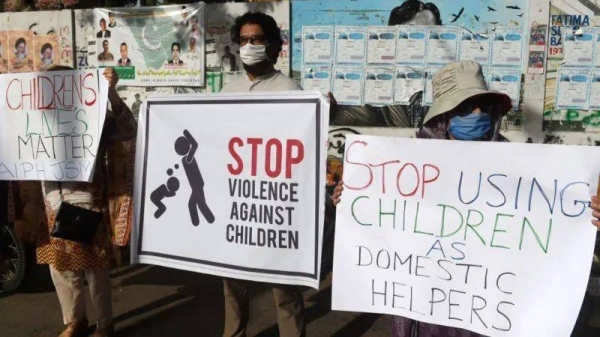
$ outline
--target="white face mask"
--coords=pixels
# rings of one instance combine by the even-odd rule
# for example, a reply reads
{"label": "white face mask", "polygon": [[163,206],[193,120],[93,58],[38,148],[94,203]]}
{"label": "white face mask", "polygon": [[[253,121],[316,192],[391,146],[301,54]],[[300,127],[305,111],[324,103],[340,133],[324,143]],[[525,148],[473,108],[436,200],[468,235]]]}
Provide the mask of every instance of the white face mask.
{"label": "white face mask", "polygon": [[267,60],[266,47],[265,45],[255,45],[248,43],[240,48],[240,57],[243,63],[247,65],[253,65],[263,61]]}

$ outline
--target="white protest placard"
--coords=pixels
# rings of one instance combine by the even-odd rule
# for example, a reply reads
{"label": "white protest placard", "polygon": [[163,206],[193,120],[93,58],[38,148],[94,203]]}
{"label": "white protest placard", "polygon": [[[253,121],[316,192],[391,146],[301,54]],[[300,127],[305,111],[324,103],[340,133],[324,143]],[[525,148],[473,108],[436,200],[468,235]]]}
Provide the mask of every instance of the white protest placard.
{"label": "white protest placard", "polygon": [[586,289],[594,247],[596,229],[590,222],[592,216],[588,206],[591,195],[595,194],[600,166],[600,153],[595,147],[410,139],[347,135],[344,162],[344,191],[337,209],[333,279],[332,310],[380,313],[401,316],[424,322],[462,328],[488,336],[528,337],[532,336],[559,337],[569,336],[577,318]]}
{"label": "white protest placard", "polygon": [[59,71],[36,73],[20,73],[0,75],[0,91],[5,98],[0,101],[0,180],[91,181],[106,112],[108,93],[108,81],[96,70],[82,70],[80,71]]}
{"label": "white protest placard", "polygon": [[329,105],[321,93],[297,91],[293,92],[220,94],[204,95],[174,95],[147,99],[140,115],[136,163],[135,218],[136,225],[132,234],[132,261],[239,279],[273,283],[302,285],[317,288],[319,281],[321,243],[324,214],[326,147]]}

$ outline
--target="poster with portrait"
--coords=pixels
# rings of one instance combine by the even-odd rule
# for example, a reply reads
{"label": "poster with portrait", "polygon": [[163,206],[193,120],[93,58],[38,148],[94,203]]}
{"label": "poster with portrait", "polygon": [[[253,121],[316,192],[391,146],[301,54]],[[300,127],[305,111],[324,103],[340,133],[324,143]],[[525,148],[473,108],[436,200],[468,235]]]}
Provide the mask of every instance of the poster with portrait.
{"label": "poster with portrait", "polygon": [[16,72],[29,72],[33,71],[33,57],[32,53],[33,39],[33,32],[28,30],[11,30],[8,32],[9,40],[8,46],[9,52],[8,51],[9,67],[9,72],[13,73]]}
{"label": "poster with portrait", "polygon": [[[0,36],[6,37],[6,42],[0,37],[0,58],[4,58],[7,62],[7,67],[5,72],[18,72],[33,71],[37,69],[36,63],[36,59],[41,59],[40,54],[40,49],[43,43],[39,45],[39,49],[35,47],[37,39],[45,39],[49,36],[56,40],[52,51],[54,64],[73,67],[74,53],[73,24],[72,22],[73,14],[72,10],[57,10],[55,11],[44,11],[8,12],[0,13]],[[27,60],[31,60],[31,62],[15,61],[15,67],[11,68],[8,64],[10,58],[9,54],[15,55],[15,46],[16,40],[20,37],[18,31],[25,31],[29,32],[24,37],[26,42],[25,47],[28,54]],[[13,39],[8,37],[13,35]],[[8,41],[12,39],[12,44]],[[0,64],[0,71],[2,67]]]}
{"label": "poster with portrait", "polygon": [[8,47],[8,32],[6,31],[0,31],[0,73],[4,73],[8,72],[8,53],[10,49]]}
{"label": "poster with portrait", "polygon": [[94,20],[98,67],[115,67],[120,77],[120,84],[134,86],[204,86],[204,3],[182,5],[150,7],[94,9]]}
{"label": "poster with portrait", "polygon": [[93,25],[94,21],[94,9],[78,9],[73,11],[74,21],[74,25],[76,29],[75,40],[75,69],[91,69],[96,68],[97,57],[96,50],[96,37],[94,30],[96,27]]}
{"label": "poster with portrait", "polygon": [[53,66],[59,64],[59,45],[58,36],[54,35],[44,35],[40,36],[36,35],[34,37],[34,47],[32,52],[34,61],[34,67],[36,71],[44,71],[49,69]]}

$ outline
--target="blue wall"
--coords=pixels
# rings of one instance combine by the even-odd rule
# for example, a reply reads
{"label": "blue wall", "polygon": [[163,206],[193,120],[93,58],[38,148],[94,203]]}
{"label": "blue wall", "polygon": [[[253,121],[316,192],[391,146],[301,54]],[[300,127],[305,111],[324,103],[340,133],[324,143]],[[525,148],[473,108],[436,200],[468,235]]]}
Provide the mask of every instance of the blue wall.
{"label": "blue wall", "polygon": [[[379,25],[387,25],[390,12],[393,8],[402,4],[405,0],[295,0],[291,1],[292,31],[293,40],[292,49],[292,73],[298,73],[301,68],[301,32],[303,26],[322,25],[358,25],[362,26]],[[524,26],[527,20],[528,6],[528,0],[424,0],[435,4],[439,8],[443,24],[461,26],[473,30],[483,31],[495,25],[504,26]],[[456,22],[450,23],[454,18],[451,14],[457,14],[464,8],[462,15]],[[511,9],[506,6],[517,6],[521,9]],[[494,8],[495,11],[488,10],[488,6]],[[478,15],[479,21],[474,17]]]}

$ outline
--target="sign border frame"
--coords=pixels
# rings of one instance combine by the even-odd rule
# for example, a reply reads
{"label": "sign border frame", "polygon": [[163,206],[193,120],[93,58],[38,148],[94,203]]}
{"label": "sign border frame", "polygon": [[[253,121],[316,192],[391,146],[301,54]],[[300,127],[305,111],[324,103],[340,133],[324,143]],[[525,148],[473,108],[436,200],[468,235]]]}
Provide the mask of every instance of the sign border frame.
{"label": "sign border frame", "polygon": [[275,275],[304,277],[318,281],[319,269],[319,229],[320,203],[322,202],[321,189],[318,178],[315,187],[315,197],[316,201],[314,218],[315,236],[314,273],[309,273],[247,267],[197,259],[193,258],[148,251],[142,249],[144,221],[144,213],[146,190],[146,179],[147,173],[149,128],[150,118],[150,106],[155,105],[163,105],[174,104],[178,105],[227,104],[284,104],[311,103],[315,105],[316,121],[316,146],[315,150],[316,162],[316,169],[315,176],[320,177],[320,156],[321,136],[321,99],[312,97],[300,98],[269,98],[257,97],[253,98],[245,97],[238,99],[225,98],[195,99],[184,100],[170,99],[153,101],[149,99],[146,103],[143,151],[141,155],[141,181],[139,207],[139,214],[137,228],[138,234],[136,251],[138,260],[143,256],[151,256],[196,264],[203,266],[210,266],[245,272],[260,273]]}

